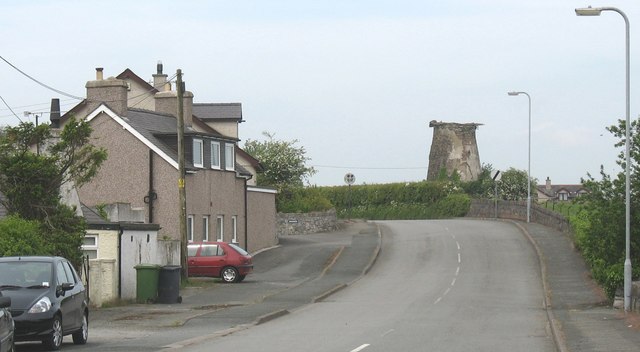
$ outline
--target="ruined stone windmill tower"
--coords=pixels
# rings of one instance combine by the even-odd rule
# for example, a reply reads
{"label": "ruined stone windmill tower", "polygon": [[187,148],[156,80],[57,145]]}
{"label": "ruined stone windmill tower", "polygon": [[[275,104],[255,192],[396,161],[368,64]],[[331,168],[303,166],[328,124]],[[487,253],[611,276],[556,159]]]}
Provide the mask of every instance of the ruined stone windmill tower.
{"label": "ruined stone windmill tower", "polygon": [[483,124],[473,123],[456,123],[438,122],[434,120],[430,122],[429,126],[434,128],[433,138],[429,156],[429,163],[427,175],[427,180],[436,180],[442,169],[445,169],[449,176],[455,171],[457,171],[462,181],[469,181],[476,180],[481,172],[481,168],[475,132],[478,127]]}

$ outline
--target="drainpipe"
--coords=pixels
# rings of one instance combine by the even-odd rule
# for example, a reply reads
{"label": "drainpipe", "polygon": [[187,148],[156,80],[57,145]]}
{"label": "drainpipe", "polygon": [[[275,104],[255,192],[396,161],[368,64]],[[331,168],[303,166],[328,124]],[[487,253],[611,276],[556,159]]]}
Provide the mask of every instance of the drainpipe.
{"label": "drainpipe", "polygon": [[249,252],[248,243],[248,238],[249,234],[248,227],[248,199],[247,192],[248,194],[247,188],[247,184],[248,178],[244,177],[244,210],[245,214],[244,218],[245,226],[245,250]]}
{"label": "drainpipe", "polygon": [[118,257],[118,298],[121,299],[122,297],[121,293],[122,289],[122,245],[121,247],[122,241],[123,230],[120,226],[118,233],[117,245]]}
{"label": "drainpipe", "polygon": [[150,149],[149,152],[149,163],[148,186],[149,184],[148,190],[148,194],[144,198],[144,203],[148,204],[148,219],[150,224],[154,222],[153,215],[153,206],[154,202],[157,198],[157,194],[154,190],[154,186],[153,171],[154,168],[153,157],[154,152]]}

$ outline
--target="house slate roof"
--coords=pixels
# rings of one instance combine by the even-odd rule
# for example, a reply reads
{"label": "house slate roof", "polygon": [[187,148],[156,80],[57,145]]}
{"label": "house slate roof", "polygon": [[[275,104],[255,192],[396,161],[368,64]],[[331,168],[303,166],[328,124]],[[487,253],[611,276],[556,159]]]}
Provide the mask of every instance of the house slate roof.
{"label": "house slate roof", "polygon": [[235,120],[239,122],[243,122],[242,117],[242,108],[241,103],[193,103],[192,110],[194,115],[203,121],[212,120]]}
{"label": "house slate roof", "polygon": [[549,190],[546,185],[538,185],[537,190],[541,193],[549,197],[554,197],[563,190],[568,193],[570,197],[574,197],[584,190],[584,186],[580,184],[567,184],[563,185],[551,185]]}

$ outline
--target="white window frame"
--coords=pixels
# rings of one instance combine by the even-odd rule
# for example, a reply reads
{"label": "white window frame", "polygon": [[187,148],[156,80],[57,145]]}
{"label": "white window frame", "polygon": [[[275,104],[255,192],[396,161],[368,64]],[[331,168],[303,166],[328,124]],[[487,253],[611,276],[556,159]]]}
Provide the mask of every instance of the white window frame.
{"label": "white window frame", "polygon": [[218,215],[216,219],[216,227],[217,237],[217,241],[224,241],[224,216],[222,215]]}
{"label": "white window frame", "polygon": [[[221,169],[221,149],[220,142],[215,141],[211,141],[211,168],[214,169]],[[217,157],[217,161],[215,160]]]}
{"label": "white window frame", "polygon": [[[195,167],[199,167],[202,168],[203,166],[203,140],[201,139],[193,139],[193,163]],[[198,153],[195,152],[198,151]]]}
{"label": "white window frame", "polygon": [[238,243],[237,234],[237,215],[233,215],[235,216],[232,216],[232,242],[234,243]]}
{"label": "white window frame", "polygon": [[194,216],[192,215],[188,215],[187,220],[187,236],[188,242],[194,242]]}
{"label": "white window frame", "polygon": [[99,235],[97,234],[87,234],[83,237],[86,238],[93,238],[94,240],[95,245],[85,245],[84,242],[81,246],[81,250],[84,252],[85,251],[95,251],[96,255],[96,259],[99,259],[99,244],[98,239],[99,241]]}
{"label": "white window frame", "polygon": [[207,215],[205,216],[203,216],[203,241],[209,241],[209,216]]}
{"label": "white window frame", "polygon": [[225,169],[231,171],[235,170],[235,145],[231,143],[225,143]]}

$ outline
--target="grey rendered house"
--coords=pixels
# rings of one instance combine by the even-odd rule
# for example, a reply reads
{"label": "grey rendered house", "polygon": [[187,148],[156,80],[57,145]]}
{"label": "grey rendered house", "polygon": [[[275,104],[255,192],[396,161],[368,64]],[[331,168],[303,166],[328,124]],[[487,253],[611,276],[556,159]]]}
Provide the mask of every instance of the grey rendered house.
{"label": "grey rendered house", "polygon": [[[159,64],[152,80],[153,84],[147,82],[128,69],[116,77],[104,78],[100,67],[96,72],[96,79],[86,83],[86,99],[59,118],[52,113],[51,127],[60,127],[72,117],[88,120],[93,129],[92,143],[107,150],[108,158],[93,181],[77,189],[80,201],[90,207],[107,204],[126,203],[135,208],[144,209],[145,223],[159,224],[158,239],[180,240],[179,227],[177,129],[177,94]],[[275,245],[277,241],[276,230],[275,190],[255,187],[255,172],[261,168],[259,162],[238,147],[238,124],[242,122],[241,104],[193,104],[193,93],[186,91],[183,99],[185,121],[184,138],[186,169],[185,184],[187,203],[187,224],[189,241],[218,240],[237,242],[251,252]]]}

